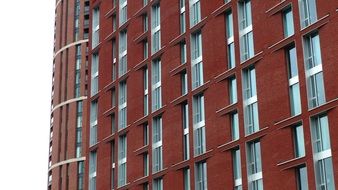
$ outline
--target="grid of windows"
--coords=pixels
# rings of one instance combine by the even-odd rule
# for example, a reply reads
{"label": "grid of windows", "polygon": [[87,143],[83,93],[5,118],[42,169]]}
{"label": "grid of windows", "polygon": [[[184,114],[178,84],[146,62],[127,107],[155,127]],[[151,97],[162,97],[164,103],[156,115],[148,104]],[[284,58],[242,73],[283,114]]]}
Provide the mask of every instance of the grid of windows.
{"label": "grid of windows", "polygon": [[316,2],[316,0],[297,0],[299,1],[299,5],[300,17],[301,28],[304,28],[315,22],[317,19]]}
{"label": "grid of windows", "polygon": [[252,67],[243,71],[243,87],[244,107],[244,116],[245,130],[245,134],[248,135],[258,131],[259,129],[258,107],[257,99],[256,80],[256,78],[255,69],[256,68]]}
{"label": "grid of windows", "polygon": [[297,61],[296,48],[293,46],[292,46],[286,50],[287,57],[288,71],[289,90],[290,102],[291,114],[292,116],[299,115],[301,112],[301,103],[300,94],[299,83],[298,70]]}
{"label": "grid of windows", "polygon": [[163,163],[162,144],[162,117],[160,116],[161,117],[156,117],[153,119],[152,128],[152,172],[155,173],[161,171],[163,168]]}
{"label": "grid of windows", "polygon": [[194,96],[193,101],[193,119],[194,139],[194,155],[197,156],[201,154],[205,153],[206,149],[206,145],[205,128],[205,122],[204,103],[204,98],[203,94],[199,94],[201,95]]}
{"label": "grid of windows", "polygon": [[162,98],[161,79],[161,62],[159,59],[152,61],[152,112],[153,112],[161,108],[162,106]]}
{"label": "grid of windows", "polygon": [[333,172],[332,157],[330,139],[329,124],[327,115],[322,115],[311,118],[311,132],[314,162],[316,185],[317,189],[320,189],[329,190],[327,189],[334,190],[335,186]]}
{"label": "grid of windows", "polygon": [[314,33],[304,38],[304,56],[306,72],[307,82],[308,104],[309,108],[313,108],[321,105],[325,103],[326,102],[325,98],[325,94],[323,76],[322,61],[321,56],[320,41],[318,33]]}
{"label": "grid of windows", "polygon": [[161,42],[160,21],[160,5],[159,3],[153,6],[152,5],[151,14],[151,32],[152,46],[151,51],[152,49],[152,54],[153,54],[160,50],[161,46]]}
{"label": "grid of windows", "polygon": [[243,62],[254,56],[254,47],[252,26],[251,5],[251,1],[249,0],[242,0],[238,2],[239,15],[238,13],[239,21],[239,26],[240,46],[240,52],[241,62]]}
{"label": "grid of windows", "polygon": [[125,135],[119,137],[118,146],[118,187],[120,187],[126,185],[127,181],[127,136]]}

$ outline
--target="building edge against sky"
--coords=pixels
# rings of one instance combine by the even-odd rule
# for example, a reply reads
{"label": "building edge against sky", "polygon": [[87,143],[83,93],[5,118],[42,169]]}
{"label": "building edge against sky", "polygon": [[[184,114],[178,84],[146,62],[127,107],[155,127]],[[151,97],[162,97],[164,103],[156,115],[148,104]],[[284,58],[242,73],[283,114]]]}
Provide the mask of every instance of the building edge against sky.
{"label": "building edge against sky", "polygon": [[338,180],[338,143],[336,139],[338,132],[334,126],[338,125],[338,111],[337,54],[338,2],[313,0],[269,0],[263,1],[247,0],[67,0],[56,0],[51,121],[48,189],[152,189],[156,190],[169,189],[195,190],[231,188],[256,190],[267,189],[321,189],[334,190]]}

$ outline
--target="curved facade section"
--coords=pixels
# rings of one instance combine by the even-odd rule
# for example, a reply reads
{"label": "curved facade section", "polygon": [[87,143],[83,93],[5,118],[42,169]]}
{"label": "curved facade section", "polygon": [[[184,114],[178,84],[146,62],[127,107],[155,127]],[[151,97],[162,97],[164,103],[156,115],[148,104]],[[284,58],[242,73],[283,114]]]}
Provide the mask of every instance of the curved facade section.
{"label": "curved facade section", "polygon": [[85,122],[81,119],[87,112],[87,69],[88,60],[87,55],[89,24],[89,0],[56,0],[55,17],[54,51],[53,70],[51,111],[49,159],[48,184],[48,189],[52,189],[65,190],[69,189],[80,190],[84,188],[84,175],[85,149],[83,148],[86,141],[82,134],[85,133]]}

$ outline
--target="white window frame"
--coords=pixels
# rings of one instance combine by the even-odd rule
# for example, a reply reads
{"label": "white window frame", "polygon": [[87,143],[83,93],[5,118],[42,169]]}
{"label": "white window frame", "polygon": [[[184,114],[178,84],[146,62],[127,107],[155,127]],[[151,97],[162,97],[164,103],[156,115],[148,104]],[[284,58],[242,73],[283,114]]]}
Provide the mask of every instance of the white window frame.
{"label": "white window frame", "polygon": [[143,72],[144,88],[144,114],[145,116],[149,114],[149,104],[148,106],[149,100],[149,96],[148,91],[149,87],[147,86],[149,86],[148,81],[149,81],[148,74],[148,68],[145,68]]}
{"label": "white window frame", "polygon": [[[300,21],[301,27],[302,29],[305,28],[310,25],[317,21],[316,1],[317,0],[299,0],[298,3],[299,7]],[[307,15],[304,13],[307,12]],[[304,10],[305,8],[306,10],[306,11]]]}
{"label": "white window frame", "polygon": [[204,97],[203,93],[193,97],[193,120],[194,140],[194,155],[195,157],[206,152],[206,141],[205,122],[205,112],[204,101]]}
{"label": "white window frame", "polygon": [[207,163],[204,161],[203,161],[195,164],[195,189],[198,190],[207,190]]}
{"label": "white window frame", "polygon": [[128,20],[127,5],[127,0],[120,0],[119,3],[119,25],[121,26]]}
{"label": "white window frame", "polygon": [[119,37],[119,71],[118,73],[119,77],[123,76],[127,71],[128,60],[127,59],[127,42],[128,44],[127,37],[128,37],[127,32],[126,30],[122,31],[121,30]]}
{"label": "white window frame", "polygon": [[[254,49],[253,34],[252,15],[248,15],[249,13],[249,12],[246,5],[248,3],[250,3],[250,12],[251,14],[251,0],[242,0],[238,2],[238,12],[239,12],[238,16],[239,28],[240,48],[240,57],[241,63],[242,63],[254,56]],[[252,52],[250,51],[252,46]],[[249,24],[247,20],[251,21],[249,22]]]}
{"label": "white window frame", "polygon": [[93,14],[92,29],[93,33],[92,31],[92,49],[94,49],[99,43],[99,39],[100,41],[99,37],[100,21],[100,11],[99,7],[97,7],[93,9]]}
{"label": "white window frame", "polygon": [[[235,151],[234,149],[232,153],[233,163],[233,168],[234,172],[233,170],[234,180],[234,189],[237,190],[242,189],[242,179],[241,162],[241,158],[240,149],[235,149]],[[238,172],[239,176],[237,179],[235,175],[235,170],[237,170],[238,168]],[[238,155],[237,153],[238,151]]]}
{"label": "white window frame", "polygon": [[157,117],[153,118],[152,129],[152,153],[153,157],[152,162],[152,172],[155,173],[161,171],[163,168],[163,157],[162,138],[162,117],[160,116],[161,117]]}
{"label": "white window frame", "polygon": [[92,103],[91,101],[90,114],[90,146],[91,146],[97,143],[97,135],[98,119],[98,103],[97,101],[93,101]]}
{"label": "white window frame", "polygon": [[[261,154],[260,150],[261,150],[259,141],[254,141],[252,142],[247,143],[247,162],[248,177],[247,175],[248,180],[248,184],[249,190],[257,190],[255,189],[250,189],[251,186],[249,185],[252,183],[260,183],[260,180],[263,188],[263,180],[262,165]],[[250,167],[253,166],[255,171],[250,171]],[[251,163],[249,157],[255,158],[254,159]],[[256,145],[258,142],[259,150],[256,149]],[[256,154],[259,154],[259,158],[256,157]],[[260,167],[260,168],[258,167],[259,165]],[[260,152],[257,152],[258,151]],[[251,173],[252,172],[254,173]]]}
{"label": "white window frame", "polygon": [[202,85],[203,85],[204,81],[203,76],[203,64],[202,51],[202,36],[201,31],[199,31],[191,35],[191,57],[192,81],[192,88],[195,89]]}
{"label": "white window frame", "polygon": [[99,84],[98,80],[99,76],[99,55],[100,54],[96,53],[92,55],[92,59],[91,72],[91,96],[93,96],[98,93],[98,88]]}
{"label": "white window frame", "polygon": [[234,35],[233,20],[233,16],[232,11],[228,11],[230,12],[227,12],[225,17],[226,19],[226,37],[227,49],[228,57],[227,55],[228,65],[228,69],[231,69],[235,67],[235,52]]}
{"label": "white window frame", "polygon": [[127,127],[127,85],[126,81],[121,81],[119,84],[119,97],[118,114],[118,130],[119,130],[123,129]]}
{"label": "white window frame", "polygon": [[[118,146],[119,146],[118,149],[118,187],[119,187],[123,186],[127,184],[127,136],[125,135],[119,137]],[[120,172],[120,168],[123,168],[123,172],[122,169]]]}
{"label": "white window frame", "polygon": [[200,0],[189,0],[190,17],[190,28],[191,28],[197,24],[201,21],[201,7]]}

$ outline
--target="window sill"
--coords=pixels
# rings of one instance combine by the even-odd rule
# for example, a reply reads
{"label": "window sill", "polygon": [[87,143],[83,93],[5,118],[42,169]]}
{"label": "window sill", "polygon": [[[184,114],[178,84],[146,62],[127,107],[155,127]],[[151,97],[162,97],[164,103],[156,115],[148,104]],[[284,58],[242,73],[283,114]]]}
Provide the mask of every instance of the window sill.
{"label": "window sill", "polygon": [[190,32],[191,34],[195,33],[203,28],[206,23],[208,19],[208,17],[203,17],[205,18],[201,19],[201,21],[195,25],[190,28]]}
{"label": "window sill", "polygon": [[207,151],[206,152],[199,155],[195,156],[194,157],[195,162],[200,162],[206,160],[212,156],[213,156],[214,149],[211,149]]}
{"label": "window sill", "polygon": [[183,94],[185,95],[182,95],[179,97],[170,102],[170,104],[172,104],[176,106],[177,105],[179,105],[183,103],[187,102],[187,94]]}
{"label": "window sill", "polygon": [[216,111],[216,114],[219,116],[223,116],[227,114],[231,113],[237,110],[237,106],[238,102],[231,104]]}
{"label": "window sill", "polygon": [[210,85],[210,81],[208,81],[206,82],[200,86],[192,90],[193,97],[194,96],[195,96],[202,93],[208,89]]}
{"label": "window sill", "polygon": [[132,182],[135,183],[133,184],[140,185],[148,182],[149,175],[145,176],[143,176],[139,178]]}
{"label": "window sill", "polygon": [[229,78],[230,77],[235,75],[235,68],[237,67],[234,67],[234,68],[226,70],[226,71],[220,74],[215,77],[214,78],[216,83],[218,83]]}
{"label": "window sill", "polygon": [[305,36],[309,34],[315,30],[317,30],[329,22],[329,17],[330,15],[328,14],[324,16],[317,20],[317,21],[302,29],[301,30],[302,36]]}
{"label": "window sill", "polygon": [[252,57],[247,60],[244,60],[246,61],[240,63],[240,66],[241,64],[242,68],[246,68],[254,64],[263,58],[263,51],[260,52],[256,54]]}
{"label": "window sill", "polygon": [[187,33],[181,33],[181,34],[169,42],[170,47],[171,46],[174,46],[179,44],[184,41],[185,41],[185,34]]}
{"label": "window sill", "polygon": [[224,144],[218,146],[217,149],[222,152],[228,151],[229,150],[234,149],[239,146],[239,142],[240,142],[238,138],[237,140],[233,140]]}
{"label": "window sill", "polygon": [[186,160],[184,160],[182,161],[172,165],[171,168],[174,170],[181,170],[181,169],[189,167],[190,159]]}
{"label": "window sill", "polygon": [[259,139],[266,135],[267,135],[269,127],[265,127],[261,129],[260,129],[257,131],[251,134],[247,135],[245,135],[245,141],[248,142],[255,141],[253,140]]}
{"label": "window sill", "polygon": [[168,168],[163,168],[163,169],[159,171],[152,174],[152,179],[154,179],[162,177],[167,173],[168,173]]}
{"label": "window sill", "polygon": [[148,152],[149,145],[145,145],[139,148],[134,151],[133,151],[136,155],[140,155],[145,153]]}
{"label": "window sill", "polygon": [[105,15],[105,19],[106,17],[107,19],[113,15],[116,14],[117,9],[116,6],[114,7],[108,11]]}
{"label": "window sill", "polygon": [[282,1],[275,5],[271,8],[264,12],[270,16],[272,16],[283,10],[288,6],[292,4],[291,3],[286,1],[287,0],[282,0]]}
{"label": "window sill", "polygon": [[148,35],[148,31],[144,31],[143,33],[136,37],[133,41],[137,43],[139,43],[145,40],[146,38],[147,40]]}
{"label": "window sill", "polygon": [[174,75],[180,74],[185,71],[186,71],[187,63],[183,64],[180,63],[180,65],[176,67],[169,72],[171,76],[176,76]]}
{"label": "window sill", "polygon": [[112,115],[112,112],[113,114],[116,110],[116,106],[114,106],[110,108],[103,113],[104,116],[107,117],[111,115]]}
{"label": "window sill", "polygon": [[299,166],[304,164],[305,162],[306,164],[305,156],[301,157],[295,158],[282,162],[277,164],[277,166],[282,167],[281,171],[285,170],[298,167]]}
{"label": "window sill", "polygon": [[225,14],[229,9],[230,11],[231,5],[231,1],[230,1],[226,3],[221,6],[210,14],[215,17]]}
{"label": "window sill", "polygon": [[148,58],[144,59],[139,63],[135,66],[133,68],[134,71],[137,71],[144,68],[147,64],[148,62],[147,63]]}

